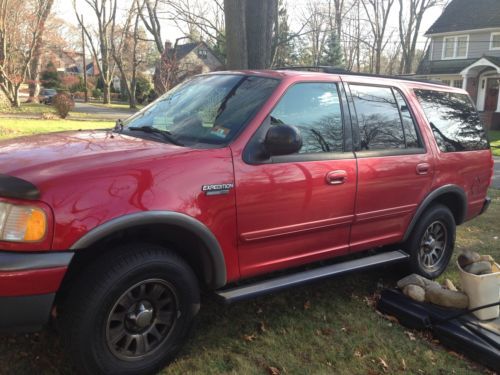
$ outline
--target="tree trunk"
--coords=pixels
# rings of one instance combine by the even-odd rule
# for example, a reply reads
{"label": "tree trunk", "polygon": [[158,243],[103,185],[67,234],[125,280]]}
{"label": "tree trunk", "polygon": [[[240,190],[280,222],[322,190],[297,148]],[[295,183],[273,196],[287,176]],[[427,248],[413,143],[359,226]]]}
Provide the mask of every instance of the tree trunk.
{"label": "tree trunk", "polygon": [[104,83],[103,92],[103,104],[110,104],[111,102],[111,82],[106,82]]}
{"label": "tree trunk", "polygon": [[29,89],[29,95],[28,102],[39,102],[38,95],[39,97],[40,87],[39,78],[40,72],[41,58],[43,46],[43,36],[47,19],[50,14],[54,1],[55,0],[47,0],[46,4],[40,19],[39,29],[39,33],[36,39],[33,54],[33,58],[30,65],[30,71],[29,76],[30,80]]}
{"label": "tree trunk", "polygon": [[224,0],[225,21],[226,27],[226,40],[227,62],[227,69],[248,69],[247,39],[245,14],[246,8],[246,0]]}

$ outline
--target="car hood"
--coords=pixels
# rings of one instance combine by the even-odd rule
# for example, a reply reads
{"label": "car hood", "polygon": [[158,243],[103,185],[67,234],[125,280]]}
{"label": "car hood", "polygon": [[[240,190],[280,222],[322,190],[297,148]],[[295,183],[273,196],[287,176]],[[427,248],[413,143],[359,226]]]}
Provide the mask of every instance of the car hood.
{"label": "car hood", "polygon": [[0,174],[11,175],[28,181],[37,185],[52,179],[66,175],[80,174],[86,171],[99,170],[121,166],[129,165],[135,161],[173,154],[189,152],[190,149],[176,146],[171,144],[133,137],[108,131],[79,131],[75,132],[63,132],[24,137],[8,140],[0,141]]}

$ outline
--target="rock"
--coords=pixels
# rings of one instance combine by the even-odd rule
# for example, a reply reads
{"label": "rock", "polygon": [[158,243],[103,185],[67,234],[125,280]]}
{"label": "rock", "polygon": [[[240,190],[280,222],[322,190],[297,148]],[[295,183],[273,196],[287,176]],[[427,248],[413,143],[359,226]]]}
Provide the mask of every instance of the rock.
{"label": "rock", "polygon": [[493,257],[490,255],[481,255],[480,258],[481,261],[487,261],[493,263],[494,261]]}
{"label": "rock", "polygon": [[405,277],[397,282],[397,285],[399,289],[403,290],[405,286],[410,285],[416,285],[421,287],[425,289],[427,286],[437,284],[435,285],[439,285],[435,282],[427,279],[419,275],[415,274],[411,274],[411,275]]}
{"label": "rock", "polygon": [[492,273],[492,266],[490,262],[486,261],[480,261],[468,265],[464,267],[464,270],[469,273],[477,275],[486,274]]}
{"label": "rock", "polygon": [[420,286],[412,284],[409,284],[404,287],[402,291],[405,295],[418,302],[424,302],[425,300],[425,293],[426,293],[424,288]]}
{"label": "rock", "polygon": [[458,260],[458,262],[460,266],[460,267],[464,268],[466,266],[476,262],[481,261],[481,256],[476,252],[469,250],[465,250],[459,255]]}
{"label": "rock", "polygon": [[457,289],[451,280],[447,279],[445,281],[445,287],[449,290],[454,291],[458,291]]}
{"label": "rock", "polygon": [[464,309],[468,307],[469,303],[468,296],[464,293],[445,289],[438,285],[430,285],[426,290],[425,299],[427,301],[440,306],[460,309]]}

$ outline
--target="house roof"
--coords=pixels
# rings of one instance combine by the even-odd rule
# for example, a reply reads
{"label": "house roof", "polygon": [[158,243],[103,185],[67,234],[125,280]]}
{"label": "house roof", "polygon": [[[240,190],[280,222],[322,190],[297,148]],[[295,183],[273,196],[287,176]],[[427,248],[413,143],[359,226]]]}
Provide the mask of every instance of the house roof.
{"label": "house roof", "polygon": [[460,72],[475,62],[483,58],[488,60],[492,63],[500,67],[500,57],[487,56],[483,56],[479,58],[466,59],[448,60],[435,60],[431,61],[426,58],[420,64],[417,69],[416,74],[419,75],[428,75],[451,74],[460,74]]}
{"label": "house roof", "polygon": [[[175,49],[176,53],[176,56],[177,60],[180,60],[190,53],[193,50],[201,43],[197,42],[192,42],[194,43],[189,43],[181,45],[177,45]],[[170,59],[173,56],[174,48],[172,48],[168,51],[167,52]]]}
{"label": "house roof", "polygon": [[442,14],[428,30],[425,35],[430,35],[440,33],[489,28],[500,27],[500,0],[453,0],[445,9]]}

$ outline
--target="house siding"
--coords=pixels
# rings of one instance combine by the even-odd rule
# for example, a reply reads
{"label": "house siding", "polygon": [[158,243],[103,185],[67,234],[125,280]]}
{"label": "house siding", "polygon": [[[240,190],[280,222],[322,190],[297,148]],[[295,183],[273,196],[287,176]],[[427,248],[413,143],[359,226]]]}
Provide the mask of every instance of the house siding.
{"label": "house siding", "polygon": [[[479,58],[484,55],[491,56],[500,57],[500,50],[490,50],[490,40],[492,31],[471,32],[467,33],[462,32],[458,32],[454,34],[447,35],[445,36],[462,35],[469,35],[469,39],[468,54],[467,58]],[[432,55],[431,60],[441,60],[443,51],[443,42],[444,36],[436,36],[432,38],[433,47],[432,50]],[[500,27],[498,30],[493,32],[500,32]]]}

